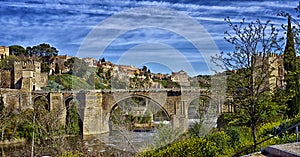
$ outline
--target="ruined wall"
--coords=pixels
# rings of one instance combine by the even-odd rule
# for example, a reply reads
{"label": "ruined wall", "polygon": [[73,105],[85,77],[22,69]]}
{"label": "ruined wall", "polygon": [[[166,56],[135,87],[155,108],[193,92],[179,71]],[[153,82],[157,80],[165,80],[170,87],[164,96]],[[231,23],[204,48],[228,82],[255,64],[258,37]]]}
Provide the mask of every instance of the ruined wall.
{"label": "ruined wall", "polygon": [[11,72],[8,70],[3,70],[5,71],[0,71],[0,87],[3,88],[11,88]]}

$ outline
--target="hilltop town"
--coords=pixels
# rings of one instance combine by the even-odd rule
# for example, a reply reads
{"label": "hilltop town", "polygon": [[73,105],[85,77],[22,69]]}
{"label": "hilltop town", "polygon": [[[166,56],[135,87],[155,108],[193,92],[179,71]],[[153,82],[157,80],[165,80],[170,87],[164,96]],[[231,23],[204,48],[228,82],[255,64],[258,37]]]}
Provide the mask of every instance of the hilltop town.
{"label": "hilltop town", "polygon": [[[170,88],[195,86],[200,83],[203,86],[209,86],[209,77],[200,77],[200,82],[194,78],[189,77],[186,72],[182,70],[178,72],[172,72],[172,74],[151,73],[150,69],[144,66],[140,69],[131,65],[118,65],[103,59],[97,59],[89,57],[80,59],[80,58],[64,55],[59,55],[56,49],[47,44],[44,43],[37,46],[39,50],[30,55],[30,48],[25,49],[20,46],[11,46],[11,48],[4,46],[0,46],[1,74],[1,87],[3,88],[20,89],[29,92],[37,90],[72,90],[73,88],[92,89],[105,89],[112,88],[119,89],[142,88]],[[55,53],[43,54],[42,51],[46,51],[52,48]],[[81,82],[77,84],[75,81]]]}

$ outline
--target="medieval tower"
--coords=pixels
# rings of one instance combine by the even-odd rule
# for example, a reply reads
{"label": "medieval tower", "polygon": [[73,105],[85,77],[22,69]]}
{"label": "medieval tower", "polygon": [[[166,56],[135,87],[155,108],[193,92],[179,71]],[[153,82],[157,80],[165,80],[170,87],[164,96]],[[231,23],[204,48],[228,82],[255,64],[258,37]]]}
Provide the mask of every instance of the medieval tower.
{"label": "medieval tower", "polygon": [[46,73],[41,73],[41,63],[36,61],[22,61],[20,62],[16,62],[14,63],[13,78],[13,88],[17,89],[21,89],[23,91],[30,92],[36,90],[41,90],[41,87],[46,86],[48,81],[48,74]]}

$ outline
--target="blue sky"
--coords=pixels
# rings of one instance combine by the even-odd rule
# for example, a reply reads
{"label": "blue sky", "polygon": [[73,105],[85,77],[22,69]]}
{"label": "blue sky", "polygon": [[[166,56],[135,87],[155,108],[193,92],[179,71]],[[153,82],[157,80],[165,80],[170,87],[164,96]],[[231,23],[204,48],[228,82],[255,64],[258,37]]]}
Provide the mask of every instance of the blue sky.
{"label": "blue sky", "polygon": [[[233,47],[223,40],[224,35],[224,31],[230,29],[224,21],[225,17],[229,16],[233,22],[240,22],[243,17],[248,21],[252,21],[258,18],[264,21],[268,19],[279,28],[281,24],[286,23],[286,19],[276,15],[281,11],[286,11],[296,16],[294,9],[298,4],[298,1],[289,0],[271,1],[266,1],[262,0],[256,1],[245,0],[241,1],[226,0],[198,1],[193,0],[161,1],[146,0],[142,1],[96,0],[88,0],[84,1],[76,0],[67,0],[61,1],[57,0],[47,1],[46,0],[14,1],[5,0],[0,2],[0,45],[12,45],[33,46],[45,42],[59,49],[59,54],[63,55],[66,54],[74,56],[85,57],[105,58],[115,63],[122,64],[129,64],[140,67],[147,64],[153,72],[165,72],[185,70],[191,75],[204,74],[208,74],[211,66],[205,58],[206,52],[214,51],[204,45],[212,43],[205,40],[209,37],[215,42],[218,51],[231,51]],[[201,32],[199,38],[195,38],[193,35],[198,33]],[[197,26],[191,27],[195,21],[200,27]],[[194,42],[203,43],[197,46]],[[114,33],[118,35],[111,38]],[[146,23],[147,19],[152,23]]]}

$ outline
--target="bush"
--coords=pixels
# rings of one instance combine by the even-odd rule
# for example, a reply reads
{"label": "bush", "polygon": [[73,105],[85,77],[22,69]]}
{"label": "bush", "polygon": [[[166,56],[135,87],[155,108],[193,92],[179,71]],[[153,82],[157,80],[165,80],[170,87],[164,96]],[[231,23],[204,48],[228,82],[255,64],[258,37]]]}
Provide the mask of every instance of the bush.
{"label": "bush", "polygon": [[139,156],[152,157],[170,156],[175,157],[183,157],[181,156],[192,157],[217,156],[219,155],[218,150],[216,143],[206,140],[208,139],[202,138],[197,138],[191,138],[184,140],[179,141],[172,144],[159,149],[154,150],[145,152]]}

